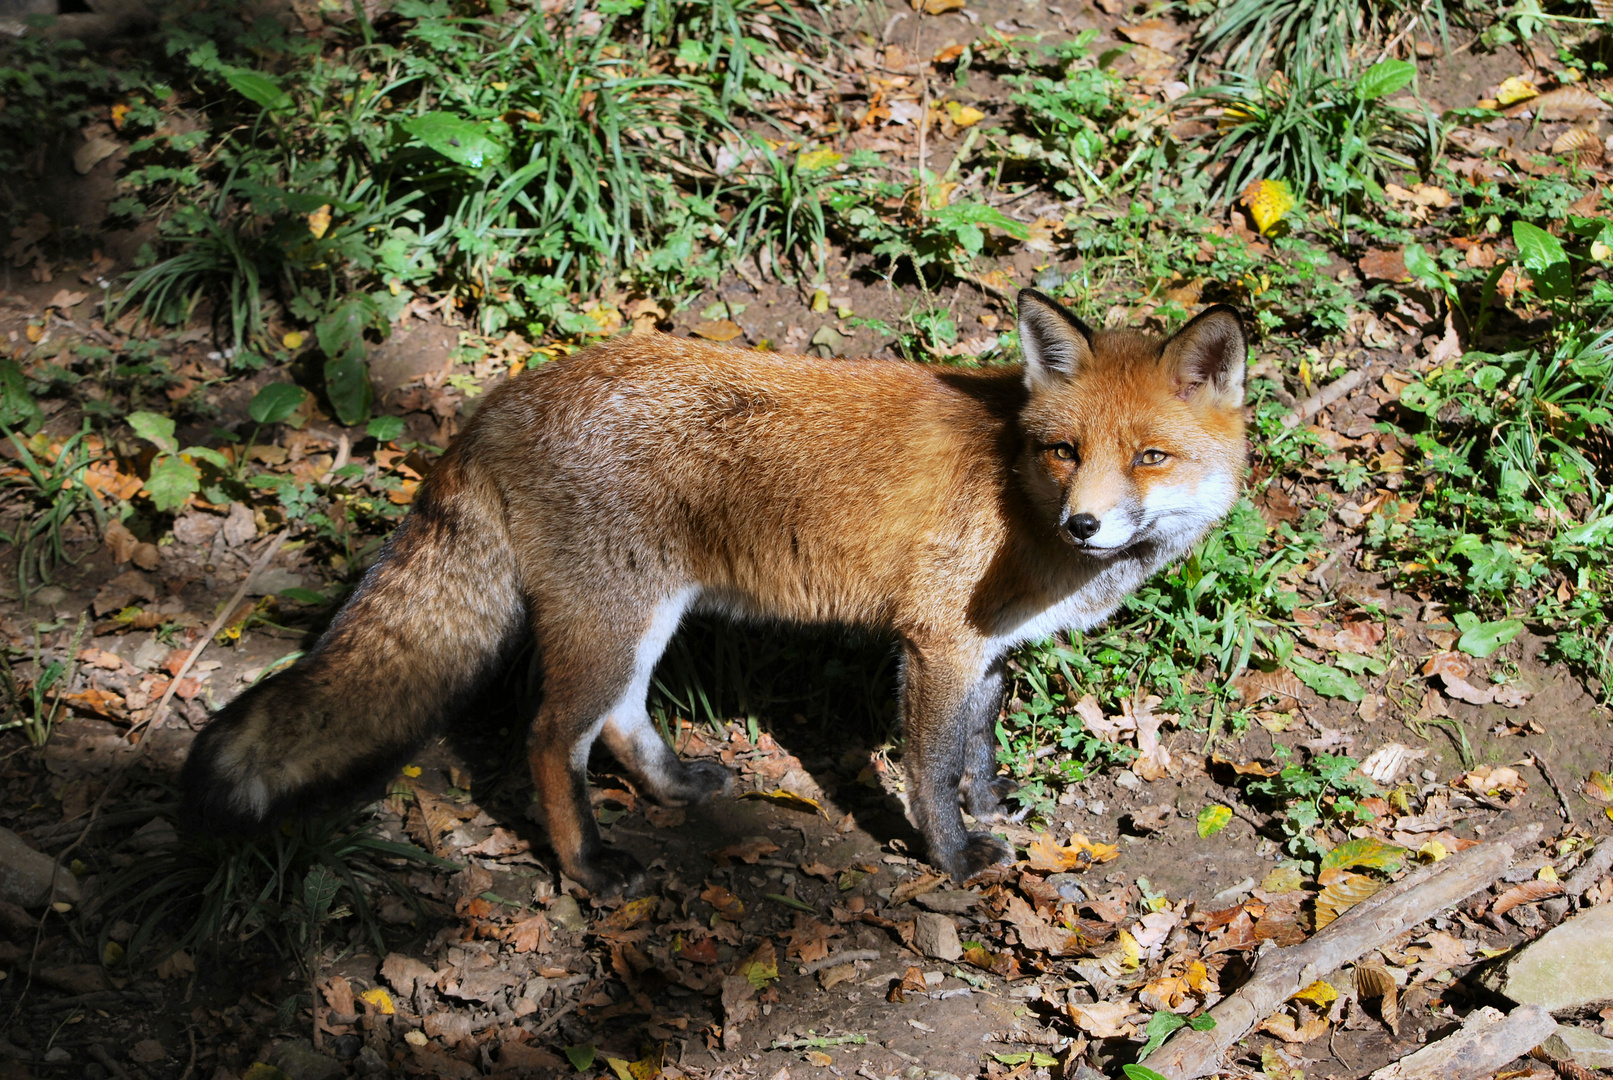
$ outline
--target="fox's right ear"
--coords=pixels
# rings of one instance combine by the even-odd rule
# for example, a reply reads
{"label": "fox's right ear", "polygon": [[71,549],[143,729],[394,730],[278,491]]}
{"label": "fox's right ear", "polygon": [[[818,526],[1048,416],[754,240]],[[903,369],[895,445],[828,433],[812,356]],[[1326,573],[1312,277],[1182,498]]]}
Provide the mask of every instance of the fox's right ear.
{"label": "fox's right ear", "polygon": [[1036,290],[1025,288],[1018,293],[1018,331],[1024,359],[1026,384],[1034,390],[1071,378],[1093,359],[1092,330],[1061,304]]}

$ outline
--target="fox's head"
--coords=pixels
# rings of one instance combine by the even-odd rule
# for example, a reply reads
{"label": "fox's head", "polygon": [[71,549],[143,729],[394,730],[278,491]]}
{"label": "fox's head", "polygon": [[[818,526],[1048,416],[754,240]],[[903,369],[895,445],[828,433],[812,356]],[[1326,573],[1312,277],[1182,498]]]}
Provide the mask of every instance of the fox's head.
{"label": "fox's head", "polygon": [[1112,557],[1144,543],[1182,552],[1198,540],[1233,506],[1246,464],[1243,407],[1247,342],[1237,310],[1220,304],[1201,313],[1168,340],[1135,331],[1094,332],[1059,303],[1028,288],[1019,293],[1018,325],[1029,397],[1020,419],[1027,442],[1020,469],[1032,497],[1048,511],[1063,540],[1097,557]]}

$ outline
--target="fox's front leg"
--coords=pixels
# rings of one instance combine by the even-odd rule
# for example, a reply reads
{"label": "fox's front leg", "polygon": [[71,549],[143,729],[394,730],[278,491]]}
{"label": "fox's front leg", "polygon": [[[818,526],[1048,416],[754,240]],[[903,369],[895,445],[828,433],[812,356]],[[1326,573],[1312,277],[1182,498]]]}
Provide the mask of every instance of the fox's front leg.
{"label": "fox's front leg", "polygon": [[981,682],[971,658],[947,649],[931,649],[910,641],[906,646],[902,679],[902,702],[907,744],[906,762],[912,817],[928,843],[930,861],[961,884],[992,865],[1012,859],[1012,849],[1003,841],[985,832],[967,833],[958,804],[968,742],[975,735],[980,701],[976,694]]}
{"label": "fox's front leg", "polygon": [[1007,685],[1006,657],[995,662],[970,692],[965,707],[965,717],[969,726],[964,749],[964,769],[962,792],[964,809],[981,824],[1005,820],[1006,814],[1001,801],[1018,787],[1009,777],[998,775],[996,727]]}

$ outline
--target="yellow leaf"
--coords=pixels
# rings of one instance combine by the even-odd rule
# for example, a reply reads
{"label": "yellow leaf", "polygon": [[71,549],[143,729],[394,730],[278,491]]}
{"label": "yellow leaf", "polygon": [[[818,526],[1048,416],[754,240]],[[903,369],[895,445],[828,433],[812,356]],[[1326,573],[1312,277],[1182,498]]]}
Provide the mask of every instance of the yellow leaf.
{"label": "yellow leaf", "polygon": [[810,310],[814,313],[822,313],[828,311],[829,301],[829,295],[826,289],[820,289],[815,290],[811,301]]}
{"label": "yellow leaf", "polygon": [[843,155],[831,149],[825,148],[819,148],[801,153],[797,160],[798,168],[808,171],[815,171],[830,167],[842,160]]}
{"label": "yellow leaf", "polygon": [[699,337],[718,342],[727,342],[739,337],[743,332],[741,328],[731,320],[726,319],[703,322],[693,327],[693,333]]}
{"label": "yellow leaf", "polygon": [[1240,200],[1249,210],[1260,233],[1265,235],[1297,205],[1297,201],[1286,181],[1264,179],[1255,181],[1246,188]]}
{"label": "yellow leaf", "polygon": [[372,1010],[382,1015],[395,1015],[396,1010],[392,998],[385,989],[377,987],[363,992],[360,996],[360,1000],[370,1006]]}
{"label": "yellow leaf", "polygon": [[1539,90],[1528,80],[1518,76],[1507,78],[1498,89],[1496,100],[1500,105],[1505,106],[1539,96]]}
{"label": "yellow leaf", "polygon": [[1276,895],[1280,895],[1297,891],[1303,886],[1304,878],[1298,867],[1291,865],[1282,865],[1269,872],[1261,883],[1261,888],[1264,892]]}
{"label": "yellow leaf", "polygon": [[1324,980],[1318,980],[1292,996],[1290,1000],[1302,1000],[1315,1005],[1320,1009],[1324,1009],[1339,997],[1337,990]]}
{"label": "yellow leaf", "polygon": [[1607,261],[1613,254],[1613,249],[1598,239],[1592,243],[1590,251],[1593,258],[1597,261]]}
{"label": "yellow leaf", "polygon": [[402,768],[403,775],[412,778],[419,778],[422,774],[422,770],[419,766],[409,765]]}
{"label": "yellow leaf", "polygon": [[331,207],[327,204],[320,207],[307,215],[308,229],[315,239],[323,238],[331,223]]}
{"label": "yellow leaf", "polygon": [[739,796],[744,799],[762,799],[784,807],[810,813],[818,813],[827,816],[820,804],[815,800],[781,789],[770,791],[748,791]]}
{"label": "yellow leaf", "polygon": [[1560,880],[1555,868],[1552,865],[1548,864],[1541,867],[1537,874],[1537,880],[1549,882],[1556,882]]}
{"label": "yellow leaf", "polygon": [[1045,833],[1031,841],[1027,848],[1027,863],[1031,869],[1060,873],[1083,869],[1094,863],[1107,861],[1118,857],[1119,850],[1117,845],[1095,844],[1082,834],[1072,834],[1067,845],[1061,847],[1050,833]]}
{"label": "yellow leaf", "polygon": [[834,1064],[832,1056],[821,1051],[812,1050],[807,1052],[806,1057],[808,1062],[819,1068],[827,1068]]}
{"label": "yellow leaf", "polygon": [[111,118],[115,128],[121,128],[126,117],[131,108],[127,105],[123,104],[116,104],[111,107]]}
{"label": "yellow leaf", "polygon": [[1364,867],[1390,873],[1398,869],[1407,849],[1370,837],[1347,840],[1324,855],[1317,879],[1319,884],[1326,886],[1339,879],[1345,870],[1357,867]]}
{"label": "yellow leaf", "polygon": [[1441,842],[1434,840],[1426,841],[1418,850],[1417,854],[1418,860],[1436,864],[1450,854]]}
{"label": "yellow leaf", "polygon": [[125,955],[125,949],[118,941],[108,940],[102,951],[102,962],[104,966],[111,967],[122,961]]}
{"label": "yellow leaf", "polygon": [[288,1074],[273,1066],[259,1062],[255,1062],[242,1073],[242,1080],[291,1080]]}
{"label": "yellow leaf", "polygon": [[962,128],[970,127],[984,118],[985,114],[981,110],[953,101],[946,101],[944,106],[951,119],[956,126]]}
{"label": "yellow leaf", "polygon": [[40,324],[29,324],[26,328],[25,333],[27,340],[31,343],[36,343],[40,341],[44,332],[44,327]]}
{"label": "yellow leaf", "polygon": [[1197,824],[1197,831],[1200,838],[1207,838],[1218,833],[1224,829],[1232,818],[1232,812],[1230,808],[1222,805],[1213,805],[1204,808],[1198,815]]}

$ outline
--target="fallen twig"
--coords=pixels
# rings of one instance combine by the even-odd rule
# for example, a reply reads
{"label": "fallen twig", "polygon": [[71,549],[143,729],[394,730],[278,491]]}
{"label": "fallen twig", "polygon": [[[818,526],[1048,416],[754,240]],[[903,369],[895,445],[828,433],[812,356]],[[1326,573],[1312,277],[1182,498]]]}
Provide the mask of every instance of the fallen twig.
{"label": "fallen twig", "polygon": [[852,1035],[814,1037],[784,1041],[776,1039],[769,1048],[790,1050],[828,1047],[826,1046],[853,1044],[861,1045],[867,1043],[867,1036],[863,1034],[850,1034]]}
{"label": "fallen twig", "polygon": [[797,970],[799,975],[811,975],[821,970],[859,961],[871,961],[878,960],[881,954],[876,950],[848,950],[799,965]]}
{"label": "fallen twig", "polygon": [[1595,849],[1575,871],[1568,876],[1564,883],[1564,894],[1576,901],[1613,869],[1613,837],[1603,837],[1599,841]]}
{"label": "fallen twig", "polygon": [[1286,430],[1296,428],[1364,383],[1368,378],[1372,364],[1366,367],[1353,370],[1318,390],[1315,394],[1297,403],[1294,413],[1281,419]]}
{"label": "fallen twig", "polygon": [[1518,1057],[1524,1056],[1555,1032],[1557,1025],[1550,1013],[1539,1005],[1523,1005],[1504,1015],[1494,1008],[1484,1007],[1469,1014],[1458,1031],[1424,1047],[1371,1074],[1369,1080],[1469,1080],[1496,1072]]}
{"label": "fallen twig", "polygon": [[1560,785],[1547,763],[1537,751],[1531,757],[1537,769],[1556,795],[1559,802],[1561,815],[1565,821],[1571,824],[1574,820],[1573,811],[1564,788]]}
{"label": "fallen twig", "polygon": [[1345,912],[1338,920],[1301,945],[1272,949],[1261,955],[1253,979],[1210,1011],[1215,1027],[1205,1030],[1182,1029],[1147,1061],[1149,1068],[1170,1080],[1192,1080],[1218,1071],[1224,1052],[1307,984],[1352,962],[1379,945],[1432,916],[1455,905],[1499,878],[1514,860],[1516,853],[1535,844],[1542,828],[1535,824],[1511,831],[1498,840],[1471,848],[1401,880]]}
{"label": "fallen twig", "polygon": [[224,606],[186,658],[179,670],[172,678],[157,706],[146,719],[131,726],[128,736],[132,736],[142,723],[150,723],[153,735],[160,726],[166,709],[181,680],[187,675],[202,653],[244,598],[260,573],[274,557],[289,534],[289,530],[281,530],[266,547],[249,570],[236,592]]}

